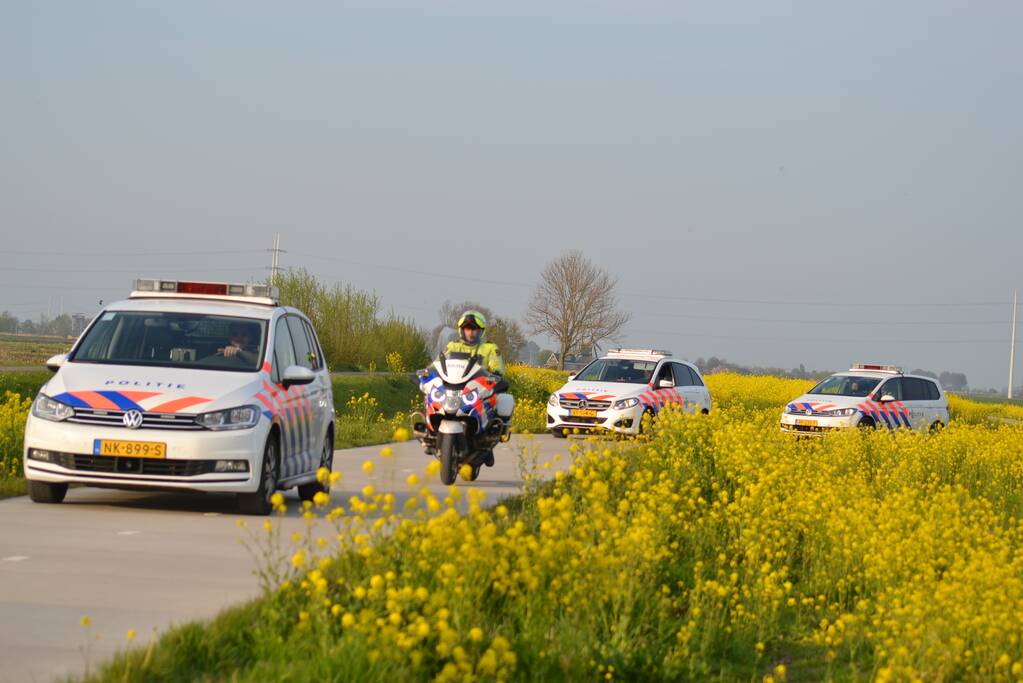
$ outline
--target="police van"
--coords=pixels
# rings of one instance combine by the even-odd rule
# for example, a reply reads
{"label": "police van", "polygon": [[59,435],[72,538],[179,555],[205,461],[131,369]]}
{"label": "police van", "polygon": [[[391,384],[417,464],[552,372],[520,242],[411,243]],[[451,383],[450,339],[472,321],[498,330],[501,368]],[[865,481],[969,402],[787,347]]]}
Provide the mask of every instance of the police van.
{"label": "police van", "polygon": [[295,308],[278,305],[276,289],[265,285],[138,279],[129,299],[106,305],[68,352],[49,359],[46,365],[55,373],[36,396],[27,419],[24,443],[24,471],[31,500],[41,503],[61,503],[71,483],[117,488],[178,490],[235,493],[242,513],[268,514],[274,491],[295,487],[304,500],[328,489],[333,452],[334,412],[332,385],[319,340],[308,318]]}
{"label": "police van", "polygon": [[949,423],[949,403],[938,381],[929,377],[905,374],[901,368],[891,365],[856,363],[847,372],[834,374],[821,382],[807,393],[788,403],[781,416],[780,426],[782,431],[795,434],[818,435],[834,430],[855,427],[896,429],[937,430]]}
{"label": "police van", "polygon": [[547,425],[555,437],[562,438],[573,432],[613,432],[631,435],[641,433],[643,416],[654,416],[665,407],[672,406],[690,413],[708,413],[711,408],[711,396],[699,371],[693,364],[673,358],[669,351],[652,349],[623,349],[619,348],[592,362],[575,375],[570,375],[569,382],[548,397]]}

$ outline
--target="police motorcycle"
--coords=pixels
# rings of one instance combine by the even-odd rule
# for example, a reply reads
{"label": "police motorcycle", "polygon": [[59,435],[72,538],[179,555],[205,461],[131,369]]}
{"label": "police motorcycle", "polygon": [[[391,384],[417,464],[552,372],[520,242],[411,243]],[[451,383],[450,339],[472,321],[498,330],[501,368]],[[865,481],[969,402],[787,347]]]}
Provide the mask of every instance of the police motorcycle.
{"label": "police motorcycle", "polygon": [[514,407],[514,398],[506,392],[509,384],[501,377],[487,372],[479,355],[459,352],[442,352],[429,368],[417,371],[420,391],[424,394],[424,410],[412,415],[413,433],[424,448],[425,453],[437,457],[440,462],[440,479],[446,485],[453,484],[462,465],[469,465],[471,470],[467,480],[476,481],[481,468],[492,456],[492,450],[498,443],[507,441]]}

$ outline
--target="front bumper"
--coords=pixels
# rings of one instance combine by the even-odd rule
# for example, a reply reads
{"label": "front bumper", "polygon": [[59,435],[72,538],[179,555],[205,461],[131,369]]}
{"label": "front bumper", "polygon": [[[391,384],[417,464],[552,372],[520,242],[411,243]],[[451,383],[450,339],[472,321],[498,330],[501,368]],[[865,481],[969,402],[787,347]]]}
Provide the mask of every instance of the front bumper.
{"label": "front bumper", "polygon": [[595,416],[573,416],[570,409],[554,406],[547,403],[547,428],[551,430],[558,429],[577,430],[581,432],[612,432],[631,435],[639,434],[644,408],[642,404],[633,407],[620,410],[608,409],[596,412]]}
{"label": "front bumper", "polygon": [[[266,419],[252,429],[225,431],[200,430],[182,431],[155,429],[132,429],[47,421],[30,415],[27,422],[24,443],[24,472],[26,479],[56,483],[73,483],[132,488],[177,489],[214,492],[252,492],[258,489],[261,461],[270,424]],[[94,454],[95,439],[157,442],[166,444],[166,458],[155,459],[103,456]],[[249,467],[245,472],[213,472],[217,460],[246,461]],[[34,451],[48,452],[47,460],[41,460]]]}
{"label": "front bumper", "polygon": [[783,432],[806,436],[819,436],[837,430],[853,428],[859,423],[860,415],[830,417],[817,415],[808,416],[797,414],[783,413],[781,417],[780,428]]}

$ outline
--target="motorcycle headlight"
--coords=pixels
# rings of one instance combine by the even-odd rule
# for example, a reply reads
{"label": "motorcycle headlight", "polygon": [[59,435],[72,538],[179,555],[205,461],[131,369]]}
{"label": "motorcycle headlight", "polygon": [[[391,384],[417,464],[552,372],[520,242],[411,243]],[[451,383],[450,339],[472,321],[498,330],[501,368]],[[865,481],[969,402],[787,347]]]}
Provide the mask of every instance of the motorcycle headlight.
{"label": "motorcycle headlight", "polygon": [[40,393],[32,404],[31,411],[34,416],[43,419],[51,421],[62,421],[74,416],[74,409],[69,405],[51,398],[45,395]]}
{"label": "motorcycle headlight", "polygon": [[461,406],[461,397],[458,392],[449,390],[444,397],[443,406],[444,411],[448,413],[454,413],[458,411]]}
{"label": "motorcycle headlight", "polygon": [[438,403],[443,401],[445,396],[445,390],[441,387],[437,387],[429,394],[432,401]]}
{"label": "motorcycle headlight", "polygon": [[197,423],[208,429],[215,430],[232,430],[252,428],[257,424],[261,413],[257,406],[249,405],[201,414],[196,419]]}
{"label": "motorcycle headlight", "polygon": [[639,405],[639,399],[635,397],[631,397],[629,398],[621,399],[615,402],[612,407],[615,410],[621,410],[634,407]]}
{"label": "motorcycle headlight", "polygon": [[464,404],[468,406],[474,404],[478,399],[478,393],[474,390],[466,393],[462,395],[462,400]]}
{"label": "motorcycle headlight", "polygon": [[548,404],[555,407],[559,406],[559,398],[556,393],[552,393],[548,400]]}

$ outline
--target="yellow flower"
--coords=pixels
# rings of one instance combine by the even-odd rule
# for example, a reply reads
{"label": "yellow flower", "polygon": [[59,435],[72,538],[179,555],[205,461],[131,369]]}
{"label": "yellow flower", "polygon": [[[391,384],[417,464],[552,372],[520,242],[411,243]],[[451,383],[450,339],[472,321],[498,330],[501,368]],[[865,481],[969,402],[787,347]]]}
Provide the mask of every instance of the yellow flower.
{"label": "yellow flower", "polygon": [[367,499],[371,498],[375,492],[375,487],[371,484],[366,484],[361,490],[362,496]]}
{"label": "yellow flower", "polygon": [[345,613],[341,619],[341,623],[344,628],[350,628],[356,624],[356,620],[353,614],[349,613]]}
{"label": "yellow flower", "polygon": [[271,504],[274,509],[279,509],[284,507],[285,503],[285,498],[281,492],[275,492],[271,497]]}
{"label": "yellow flower", "polygon": [[329,495],[322,491],[320,491],[314,494],[313,501],[315,505],[321,507],[326,505],[329,503],[330,499]]}
{"label": "yellow flower", "polygon": [[320,467],[317,471],[317,481],[322,484],[328,483],[330,476],[331,472],[328,468],[324,467]]}
{"label": "yellow flower", "polygon": [[474,642],[481,642],[484,635],[482,629],[476,627],[472,627],[469,632],[469,638]]}
{"label": "yellow flower", "polygon": [[126,640],[130,642],[134,640],[137,634],[135,629],[128,629],[126,635]]}
{"label": "yellow flower", "polygon": [[409,431],[404,427],[398,427],[394,432],[392,439],[397,442],[402,442],[408,440],[409,436]]}
{"label": "yellow flower", "polygon": [[305,565],[306,561],[305,553],[303,550],[299,550],[291,556],[291,563],[294,568],[300,568]]}
{"label": "yellow flower", "polygon": [[406,477],[406,482],[409,487],[413,487],[417,486],[420,480],[418,476],[414,472]]}
{"label": "yellow flower", "polygon": [[329,476],[329,481],[331,485],[336,484],[342,480],[342,474],[339,472],[331,472]]}
{"label": "yellow flower", "polygon": [[375,465],[372,461],[368,460],[363,462],[361,468],[364,473],[368,475],[373,473],[375,469]]}
{"label": "yellow flower", "polygon": [[380,456],[384,458],[390,458],[394,456],[393,448],[387,447],[383,447],[380,452]]}
{"label": "yellow flower", "polygon": [[84,627],[88,627],[92,624],[91,618],[87,615],[83,615],[80,619],[80,625]]}

